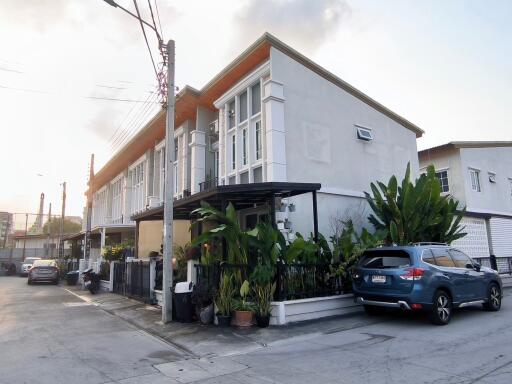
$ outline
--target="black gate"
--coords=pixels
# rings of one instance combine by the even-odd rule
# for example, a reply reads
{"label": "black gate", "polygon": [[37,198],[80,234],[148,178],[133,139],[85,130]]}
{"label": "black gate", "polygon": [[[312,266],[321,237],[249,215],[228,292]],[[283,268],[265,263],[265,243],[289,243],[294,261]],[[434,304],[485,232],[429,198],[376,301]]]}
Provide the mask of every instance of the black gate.
{"label": "black gate", "polygon": [[114,292],[147,302],[150,302],[151,298],[150,289],[150,262],[141,260],[126,263],[122,262],[114,262],[114,282],[113,286]]}

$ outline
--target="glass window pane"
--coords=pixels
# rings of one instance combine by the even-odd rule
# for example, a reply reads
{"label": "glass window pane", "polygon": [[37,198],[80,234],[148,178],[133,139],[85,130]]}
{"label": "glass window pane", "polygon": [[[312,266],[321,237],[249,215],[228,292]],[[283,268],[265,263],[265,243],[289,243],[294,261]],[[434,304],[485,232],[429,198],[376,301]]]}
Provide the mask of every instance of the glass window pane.
{"label": "glass window pane", "polygon": [[432,265],[436,265],[436,263],[433,255],[431,251],[429,250],[425,250],[427,251],[424,251],[422,258],[424,262]]}
{"label": "glass window pane", "polygon": [[248,148],[247,128],[246,128],[242,130],[242,163],[243,165],[247,165],[248,161]]}
{"label": "glass window pane", "polygon": [[251,103],[251,112],[253,116],[261,111],[261,93],[260,84],[258,81],[258,83],[254,85],[251,89],[252,102]]}
{"label": "glass window pane", "polygon": [[247,91],[246,91],[239,95],[239,105],[240,111],[239,118],[239,122],[243,122],[243,121],[247,120],[248,115],[247,110],[248,105],[247,104]]}
{"label": "glass window pane", "polygon": [[263,182],[262,175],[262,168],[261,166],[256,168],[253,171],[253,182],[255,183],[259,183]]}
{"label": "glass window pane", "polygon": [[240,184],[245,184],[249,183],[249,179],[248,175],[249,176],[248,172],[245,172],[240,174]]}
{"label": "glass window pane", "polygon": [[437,265],[443,267],[455,267],[455,265],[452,259],[448,253],[446,249],[439,249],[435,248],[437,249],[432,249],[435,259]]}
{"label": "glass window pane", "polygon": [[235,125],[235,100],[232,100],[228,105],[228,109],[227,113],[228,117],[228,128],[233,128]]}
{"label": "glass window pane", "polygon": [[449,252],[454,262],[456,267],[461,268],[467,268],[467,264],[471,264],[472,266],[472,263],[469,257],[463,253],[457,250],[450,250]]}
{"label": "glass window pane", "polygon": [[236,167],[236,139],[235,135],[232,135],[232,140],[231,159],[231,163],[232,161],[231,168],[234,170]]}
{"label": "glass window pane", "polygon": [[256,159],[257,160],[261,159],[262,155],[262,151],[261,134],[261,121],[257,121],[255,127],[255,135],[256,157],[255,155]]}

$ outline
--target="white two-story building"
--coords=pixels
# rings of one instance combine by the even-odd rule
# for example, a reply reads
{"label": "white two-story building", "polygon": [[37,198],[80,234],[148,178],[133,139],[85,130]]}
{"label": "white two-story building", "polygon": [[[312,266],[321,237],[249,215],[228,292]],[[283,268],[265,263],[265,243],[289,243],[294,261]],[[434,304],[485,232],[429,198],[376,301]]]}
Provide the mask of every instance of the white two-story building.
{"label": "white two-story building", "polygon": [[466,207],[466,215],[462,222],[468,235],[454,243],[459,247],[473,257],[487,257],[491,254],[501,257],[512,257],[512,142],[462,142],[458,141],[419,151],[420,168],[424,169],[432,163],[435,167],[437,175],[441,182],[443,193],[451,195],[459,201],[461,205]]}
{"label": "white two-story building", "polygon": [[[422,135],[422,130],[321,67],[271,35],[264,34],[200,90],[186,86],[177,95],[175,108],[174,211],[175,221],[174,238],[179,244],[190,240],[190,213],[203,200],[222,209],[231,201],[239,212],[242,225],[249,228],[268,216],[285,234],[319,232],[329,236],[331,218],[352,208],[365,206],[364,195],[372,181],[389,179],[391,175],[402,176],[409,162],[415,177],[419,174],[416,139]],[[165,114],[162,110],[95,175],[92,183],[93,227],[130,228],[136,232],[138,257],[147,257],[151,250],[159,250],[162,238]]]}

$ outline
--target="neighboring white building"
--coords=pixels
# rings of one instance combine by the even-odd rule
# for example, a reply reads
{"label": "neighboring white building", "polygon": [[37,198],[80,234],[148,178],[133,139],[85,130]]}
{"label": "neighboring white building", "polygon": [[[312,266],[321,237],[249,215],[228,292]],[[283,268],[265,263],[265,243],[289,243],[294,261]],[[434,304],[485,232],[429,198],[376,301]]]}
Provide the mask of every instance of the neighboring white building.
{"label": "neighboring white building", "polygon": [[420,169],[425,169],[428,165],[433,164],[440,179],[444,194],[449,194],[456,198],[467,211],[466,216],[462,222],[466,227],[467,236],[454,243],[473,257],[487,257],[491,254],[501,257],[512,257],[512,142],[467,142],[459,141],[424,150],[419,152]]}
{"label": "neighboring white building", "polygon": [[[329,236],[331,216],[367,208],[363,192],[369,190],[370,181],[388,180],[391,175],[403,176],[407,163],[411,163],[413,177],[419,174],[416,140],[424,132],[415,125],[394,113],[272,36],[265,34],[200,90],[186,86],[177,94],[175,125],[174,197],[177,202],[193,200],[191,196],[205,196],[217,186],[259,183],[321,183],[321,189],[318,193],[319,232]],[[147,257],[150,250],[159,250],[162,239],[162,221],[153,215],[150,221],[139,219],[149,212],[160,211],[163,200],[165,113],[161,111],[95,175],[92,184],[92,227],[111,226],[133,226],[132,217],[138,217],[136,232],[140,257]],[[296,231],[306,234],[313,231],[311,195],[301,195],[285,199],[284,209],[276,214],[277,225],[286,233]],[[239,211],[241,222],[249,228],[270,211],[268,203]],[[175,242],[182,243],[190,240],[189,221],[175,220]]]}

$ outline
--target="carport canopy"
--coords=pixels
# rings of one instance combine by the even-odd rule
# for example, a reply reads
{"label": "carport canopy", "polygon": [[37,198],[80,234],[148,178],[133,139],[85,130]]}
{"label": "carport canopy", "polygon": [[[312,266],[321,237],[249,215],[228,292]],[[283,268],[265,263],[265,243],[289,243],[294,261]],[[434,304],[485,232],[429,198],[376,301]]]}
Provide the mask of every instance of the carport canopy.
{"label": "carport canopy", "polygon": [[[275,214],[275,204],[276,198],[285,198],[312,192],[312,197],[314,229],[315,238],[318,238],[318,226],[317,203],[316,192],[321,189],[321,184],[317,183],[270,182],[258,183],[227,185],[220,185],[208,190],[180,199],[174,201],[173,214],[175,220],[190,220],[192,212],[201,206],[202,201],[206,202],[220,211],[224,212],[228,203],[232,203],[237,210],[248,208],[267,203],[270,205],[272,222],[274,226],[276,225]],[[164,210],[163,205],[158,207],[149,209],[141,213],[133,215],[131,219],[137,222],[152,220],[163,220]]]}

